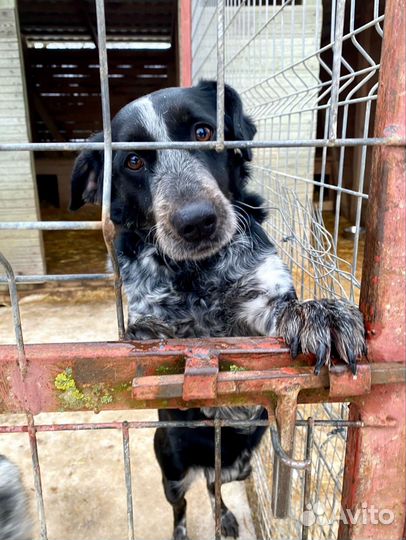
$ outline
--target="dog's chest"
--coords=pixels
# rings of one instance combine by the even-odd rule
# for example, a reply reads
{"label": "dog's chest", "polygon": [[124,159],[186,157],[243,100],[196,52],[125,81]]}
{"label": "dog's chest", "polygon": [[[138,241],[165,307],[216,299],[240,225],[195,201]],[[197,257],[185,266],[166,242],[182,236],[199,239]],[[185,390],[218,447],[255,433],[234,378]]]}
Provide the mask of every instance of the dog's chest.
{"label": "dog's chest", "polygon": [[120,258],[120,266],[129,305],[129,315],[153,315],[171,325],[177,337],[194,337],[227,335],[227,313],[225,297],[230,286],[230,278],[215,267],[203,268],[196,265],[167,265],[158,260],[153,252],[148,250],[136,259]]}

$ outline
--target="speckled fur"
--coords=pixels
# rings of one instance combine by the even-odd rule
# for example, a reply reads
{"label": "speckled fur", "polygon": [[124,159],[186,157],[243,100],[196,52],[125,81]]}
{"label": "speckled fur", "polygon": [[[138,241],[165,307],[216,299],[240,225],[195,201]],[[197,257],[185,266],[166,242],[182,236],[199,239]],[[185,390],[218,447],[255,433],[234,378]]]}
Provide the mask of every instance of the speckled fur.
{"label": "speckled fur", "polygon": [[4,456],[0,455],[0,540],[31,540],[31,524],[28,517],[27,498],[21,480],[20,474],[18,468]]}

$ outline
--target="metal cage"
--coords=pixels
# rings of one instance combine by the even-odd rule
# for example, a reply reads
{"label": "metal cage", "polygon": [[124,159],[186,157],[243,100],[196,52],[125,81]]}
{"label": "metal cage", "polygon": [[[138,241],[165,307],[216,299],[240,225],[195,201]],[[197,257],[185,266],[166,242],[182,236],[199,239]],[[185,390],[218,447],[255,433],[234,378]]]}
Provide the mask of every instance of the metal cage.
{"label": "metal cage", "polygon": [[[217,79],[217,140],[209,143],[161,142],[114,143],[111,133],[104,0],[96,1],[104,143],[0,143],[1,152],[104,150],[102,217],[100,222],[2,222],[0,229],[39,230],[101,229],[112,264],[113,274],[53,275],[15,275],[5,256],[0,256],[5,275],[0,279],[9,286],[17,346],[0,346],[3,384],[0,388],[0,411],[26,414],[26,420],[0,427],[0,434],[29,433],[41,540],[48,539],[36,434],[51,431],[119,430],[122,434],[129,539],[135,539],[129,430],[162,426],[155,421],[114,423],[35,424],[35,414],[59,410],[62,389],[54,385],[59,374],[71,379],[80,401],[64,403],[68,409],[117,409],[258,403],[268,407],[271,430],[254,459],[254,473],[248,487],[259,538],[401,538],[405,521],[404,494],[404,429],[405,324],[401,296],[405,286],[399,266],[398,246],[404,246],[404,214],[403,155],[405,143],[404,102],[404,46],[392,34],[404,34],[405,0],[387,0],[385,12],[380,1],[370,2],[368,14],[356,0],[198,0],[180,2],[182,26],[182,81],[186,86],[202,77]],[[128,343],[26,346],[23,339],[17,288],[20,283],[78,280],[111,280],[115,292],[119,340],[124,336],[124,321],[120,274],[114,247],[114,227],[110,219],[112,152],[116,149],[198,148],[219,150],[254,148],[253,182],[269,202],[268,230],[293,273],[300,297],[335,296],[361,302],[370,338],[370,363],[361,363],[357,380],[339,368],[315,378],[311,368],[292,363],[283,342],[263,338],[192,341],[175,341],[166,345]],[[240,91],[246,109],[259,127],[255,141],[229,141],[224,139],[224,84],[228,82]],[[338,521],[334,514],[341,504],[350,510],[377,503],[395,514],[391,525]],[[187,425],[194,429],[206,424],[214,427],[216,454],[215,538],[220,538],[221,427],[230,423],[216,420]],[[324,503],[324,522],[314,503]],[[169,371],[156,374],[163,360]],[[386,469],[382,463],[385,456],[393,464]],[[364,246],[366,251],[362,281],[361,269]],[[384,17],[387,31],[381,49]],[[302,517],[313,511],[313,522]],[[399,78],[390,76],[393,69],[399,70]],[[389,278],[379,273],[384,264]],[[212,370],[204,378],[201,369]],[[377,500],[376,485],[382,489]],[[344,242],[343,231],[351,237]],[[234,396],[237,383],[240,395]]]}

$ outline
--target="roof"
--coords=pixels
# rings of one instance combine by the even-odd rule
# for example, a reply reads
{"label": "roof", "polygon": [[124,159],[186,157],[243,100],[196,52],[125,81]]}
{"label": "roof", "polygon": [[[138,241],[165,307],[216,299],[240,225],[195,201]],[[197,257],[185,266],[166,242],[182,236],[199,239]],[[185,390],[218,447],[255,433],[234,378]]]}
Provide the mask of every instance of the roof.
{"label": "roof", "polygon": [[[25,67],[33,136],[33,141],[63,141],[82,140],[102,128],[95,5],[94,0],[19,0],[18,5],[21,31],[24,48]],[[113,115],[125,104],[138,97],[163,87],[177,85],[176,57],[177,35],[177,0],[105,0],[111,110]]]}

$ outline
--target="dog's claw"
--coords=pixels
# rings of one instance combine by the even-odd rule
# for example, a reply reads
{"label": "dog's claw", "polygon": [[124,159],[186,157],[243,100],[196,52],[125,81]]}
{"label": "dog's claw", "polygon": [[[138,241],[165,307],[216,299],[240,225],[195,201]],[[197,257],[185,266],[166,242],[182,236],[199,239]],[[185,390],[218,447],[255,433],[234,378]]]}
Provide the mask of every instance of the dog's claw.
{"label": "dog's claw", "polygon": [[327,349],[325,345],[324,344],[320,344],[316,353],[316,364],[314,370],[315,375],[319,375],[321,368],[323,367],[327,360]]}
{"label": "dog's claw", "polygon": [[221,522],[221,532],[224,537],[232,537],[237,539],[239,535],[239,526],[237,520],[234,515],[230,510],[226,510],[228,511],[222,515]]}
{"label": "dog's claw", "polygon": [[300,338],[299,336],[295,336],[292,340],[290,346],[290,350],[292,358],[295,359],[302,351],[301,352]]}
{"label": "dog's claw", "polygon": [[356,356],[353,351],[349,351],[348,354],[348,361],[350,369],[354,376],[355,374],[356,376],[357,370]]}

